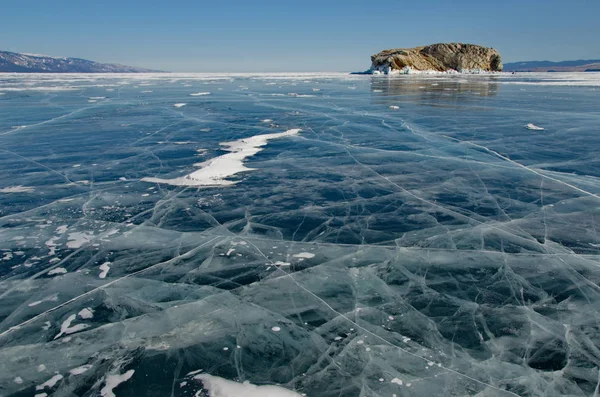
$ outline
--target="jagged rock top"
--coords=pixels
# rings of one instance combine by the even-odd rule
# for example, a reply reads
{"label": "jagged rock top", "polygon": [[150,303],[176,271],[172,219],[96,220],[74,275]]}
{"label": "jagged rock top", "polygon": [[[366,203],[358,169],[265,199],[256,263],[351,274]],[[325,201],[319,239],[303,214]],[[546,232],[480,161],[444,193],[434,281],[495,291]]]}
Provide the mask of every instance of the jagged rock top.
{"label": "jagged rock top", "polygon": [[385,50],[371,57],[372,64],[371,70],[386,73],[409,69],[420,71],[430,70],[435,71],[447,71],[451,70],[462,71],[470,70],[495,71],[502,71],[501,55],[495,49],[472,44],[452,43],[439,43],[433,45],[410,48],[404,48]]}

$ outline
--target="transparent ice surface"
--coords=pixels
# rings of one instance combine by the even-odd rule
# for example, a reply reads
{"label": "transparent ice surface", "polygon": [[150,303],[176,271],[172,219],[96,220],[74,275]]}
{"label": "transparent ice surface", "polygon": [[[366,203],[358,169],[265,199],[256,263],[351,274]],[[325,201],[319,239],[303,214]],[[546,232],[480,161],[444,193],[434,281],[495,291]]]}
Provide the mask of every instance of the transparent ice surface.
{"label": "transparent ice surface", "polygon": [[[0,75],[0,266],[0,396],[112,396],[228,396],[232,393],[322,396],[595,396],[599,394],[600,321],[600,77],[599,73],[472,76],[355,76],[339,74],[205,75],[160,74],[138,75]],[[218,186],[179,186],[141,181],[183,178],[226,153],[221,144],[298,129],[299,133],[272,139],[243,159],[245,170],[226,178],[235,183]],[[527,130],[528,123],[545,129]]]}

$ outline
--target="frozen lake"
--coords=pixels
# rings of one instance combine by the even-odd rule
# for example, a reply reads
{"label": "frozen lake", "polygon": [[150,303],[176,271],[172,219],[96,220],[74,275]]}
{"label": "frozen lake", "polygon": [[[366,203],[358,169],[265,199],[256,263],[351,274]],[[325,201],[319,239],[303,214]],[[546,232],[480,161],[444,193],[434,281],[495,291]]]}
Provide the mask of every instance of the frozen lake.
{"label": "frozen lake", "polygon": [[597,396],[600,374],[600,73],[566,74],[371,76],[326,73],[318,74],[160,74],[116,75],[0,74],[0,396],[162,396],[260,397],[540,396]]}

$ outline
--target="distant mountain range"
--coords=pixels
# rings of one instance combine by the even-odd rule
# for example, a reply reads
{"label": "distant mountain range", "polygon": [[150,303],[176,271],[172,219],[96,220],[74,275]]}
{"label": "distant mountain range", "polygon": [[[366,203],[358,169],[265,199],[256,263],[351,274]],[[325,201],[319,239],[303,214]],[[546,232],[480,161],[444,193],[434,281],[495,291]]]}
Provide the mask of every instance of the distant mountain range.
{"label": "distant mountain range", "polygon": [[58,57],[43,55],[0,51],[0,72],[39,73],[134,73],[159,72],[159,71],[117,64],[112,64],[100,63],[83,59],[76,58]]}
{"label": "distant mountain range", "polygon": [[563,61],[559,62],[543,61],[532,61],[509,63],[505,63],[503,70],[506,72],[583,72],[600,72],[600,60],[576,60],[572,61]]}

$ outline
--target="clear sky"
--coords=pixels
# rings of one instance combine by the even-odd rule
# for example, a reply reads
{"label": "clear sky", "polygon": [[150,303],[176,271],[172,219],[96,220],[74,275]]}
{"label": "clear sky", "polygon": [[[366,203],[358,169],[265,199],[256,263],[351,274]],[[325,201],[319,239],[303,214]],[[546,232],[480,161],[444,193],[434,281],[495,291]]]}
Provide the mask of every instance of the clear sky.
{"label": "clear sky", "polygon": [[600,59],[600,0],[443,0],[382,1],[326,0],[208,0],[156,0],[35,0],[25,1],[7,0],[0,8],[0,50],[76,57],[172,71],[202,72],[228,71],[351,71],[368,69],[370,55],[384,49],[454,41],[471,43],[494,47],[501,52],[504,61],[541,60]]}

